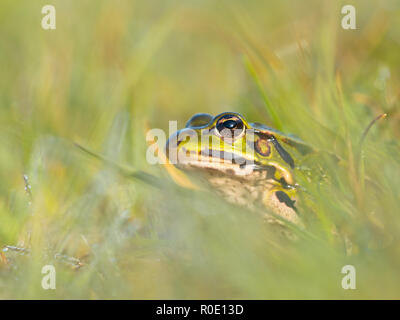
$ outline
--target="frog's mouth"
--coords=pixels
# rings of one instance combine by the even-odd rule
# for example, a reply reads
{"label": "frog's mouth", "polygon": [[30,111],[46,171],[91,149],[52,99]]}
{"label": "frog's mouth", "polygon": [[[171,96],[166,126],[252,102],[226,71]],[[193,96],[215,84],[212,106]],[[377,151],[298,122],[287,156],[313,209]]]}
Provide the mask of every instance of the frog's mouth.
{"label": "frog's mouth", "polygon": [[181,147],[178,152],[177,157],[177,166],[183,168],[183,169],[188,167],[202,169],[211,169],[240,176],[252,174],[256,167],[254,160],[247,159],[234,153],[223,151],[205,149],[198,152],[190,151],[183,147]]}
{"label": "frog's mouth", "polygon": [[[169,160],[173,164],[178,164],[182,165],[192,163],[190,164],[198,163],[198,167],[206,167],[208,163],[218,163],[223,166],[230,165],[238,166],[242,169],[248,166],[254,166],[255,156],[250,153],[255,151],[254,147],[251,147],[247,155],[244,153],[229,147],[229,142],[225,151],[221,146],[212,147],[209,143],[209,141],[205,141],[206,144],[202,146],[197,143],[201,143],[204,141],[198,141],[198,133],[191,128],[184,128],[171,135],[166,144],[166,148],[165,152]],[[213,129],[209,129],[207,133],[202,132],[202,136],[213,136],[215,133]],[[196,139],[194,143],[188,143],[192,138]]]}

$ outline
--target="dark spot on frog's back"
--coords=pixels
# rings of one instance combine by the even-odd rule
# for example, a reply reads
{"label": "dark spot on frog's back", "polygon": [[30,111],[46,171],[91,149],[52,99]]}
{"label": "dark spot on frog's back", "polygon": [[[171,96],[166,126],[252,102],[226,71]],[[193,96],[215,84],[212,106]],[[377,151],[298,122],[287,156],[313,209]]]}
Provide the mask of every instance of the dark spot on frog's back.
{"label": "dark spot on frog's back", "polygon": [[297,213],[297,210],[294,205],[295,204],[295,200],[292,200],[285,192],[281,191],[276,191],[275,194],[278,200],[282,203],[286,204],[288,207],[294,209]]}
{"label": "dark spot on frog's back", "polygon": [[271,140],[275,147],[275,148],[283,160],[288,164],[289,164],[292,169],[295,167],[294,161],[290,154],[283,148],[275,137],[271,135],[270,138],[270,142]]}

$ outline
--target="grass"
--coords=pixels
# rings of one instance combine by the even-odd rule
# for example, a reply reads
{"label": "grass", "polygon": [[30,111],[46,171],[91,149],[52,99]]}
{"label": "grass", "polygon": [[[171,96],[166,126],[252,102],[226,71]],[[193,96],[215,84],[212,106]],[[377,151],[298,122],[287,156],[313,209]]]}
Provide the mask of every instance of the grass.
{"label": "grass", "polygon": [[[262,1],[87,1],[52,1],[57,11],[57,30],[47,31],[40,28],[42,1],[21,3],[9,0],[3,0],[0,9],[1,64],[0,95],[0,246],[12,245],[31,249],[29,254],[6,252],[8,263],[0,262],[0,299],[155,299],[159,298],[344,299],[399,299],[399,217],[400,162],[399,61],[400,5],[390,0],[356,2],[357,30],[341,29],[341,1],[280,1],[273,4]],[[300,212],[308,228],[295,231],[299,239],[295,243],[283,239],[258,217],[242,208],[225,203],[211,192],[179,188],[174,184],[163,166],[151,165],[146,161],[146,132],[148,128],[168,129],[168,120],[177,120],[180,127],[195,112],[219,113],[228,110],[240,112],[250,121],[258,121],[297,135],[323,151],[318,157],[303,160],[311,170],[311,181],[304,176],[299,178],[307,193],[303,195]],[[105,163],[82,152],[75,143],[96,151],[115,163],[155,176],[159,185],[153,186],[120,173]],[[49,264],[56,265],[57,290],[43,290],[41,268]],[[348,263],[356,267],[357,290],[343,290],[341,268]],[[57,253],[79,259],[85,265],[77,270],[66,261],[55,257]],[[360,145],[363,133],[373,119],[382,114],[388,114],[372,126]],[[32,195],[25,191],[24,173],[28,177]],[[329,153],[336,154],[342,161],[333,161]],[[325,175],[324,180],[315,179],[321,170]]]}

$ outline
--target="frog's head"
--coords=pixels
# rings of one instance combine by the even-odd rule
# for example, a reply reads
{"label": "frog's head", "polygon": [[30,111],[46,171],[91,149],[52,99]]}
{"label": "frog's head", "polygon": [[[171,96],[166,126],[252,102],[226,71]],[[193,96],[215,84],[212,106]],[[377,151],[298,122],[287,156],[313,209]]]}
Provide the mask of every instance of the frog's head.
{"label": "frog's head", "polygon": [[251,206],[260,201],[266,206],[272,208],[276,213],[293,222],[298,222],[295,205],[297,188],[294,182],[293,173],[296,166],[294,161],[312,149],[299,139],[258,123],[248,123],[240,113],[230,112],[224,112],[214,117],[209,114],[196,114],[186,123],[186,127],[173,134],[169,139],[166,146],[166,153],[170,162],[183,169],[201,171],[212,185],[221,191],[225,197],[232,202],[244,204]]}
{"label": "frog's head", "polygon": [[224,112],[214,117],[209,114],[199,113],[189,119],[185,127],[172,135],[168,140],[166,153],[171,162],[183,169],[187,168],[208,169],[218,170],[227,174],[241,176],[249,175],[258,170],[269,170],[270,174],[283,183],[292,184],[293,180],[290,171],[294,166],[294,161],[292,157],[279,141],[282,134],[277,131],[267,127],[247,122],[241,114],[233,112]]}

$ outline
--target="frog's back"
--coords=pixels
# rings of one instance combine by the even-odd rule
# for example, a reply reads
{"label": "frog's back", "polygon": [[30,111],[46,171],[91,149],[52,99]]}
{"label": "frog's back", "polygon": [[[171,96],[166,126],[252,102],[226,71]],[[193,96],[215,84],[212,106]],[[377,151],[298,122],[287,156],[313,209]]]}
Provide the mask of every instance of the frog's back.
{"label": "frog's back", "polygon": [[297,136],[293,134],[286,134],[276,129],[260,123],[256,122],[254,123],[249,123],[251,127],[267,134],[272,135],[280,141],[294,148],[302,155],[310,153],[314,151],[313,147],[305,142]]}

